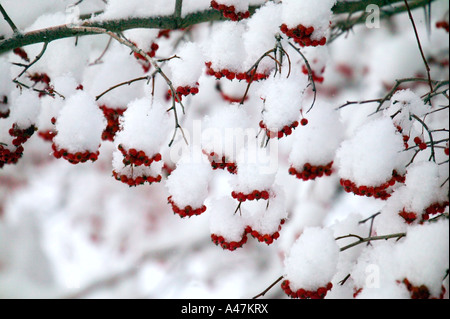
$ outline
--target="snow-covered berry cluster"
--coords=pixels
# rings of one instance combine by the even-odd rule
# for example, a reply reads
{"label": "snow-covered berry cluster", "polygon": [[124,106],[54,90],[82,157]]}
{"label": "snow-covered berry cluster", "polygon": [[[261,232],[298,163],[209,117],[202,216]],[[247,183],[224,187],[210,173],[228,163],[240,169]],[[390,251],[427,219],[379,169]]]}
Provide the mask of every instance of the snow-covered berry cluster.
{"label": "snow-covered berry cluster", "polygon": [[263,199],[264,200],[268,200],[270,195],[269,196],[269,192],[265,190],[261,191],[257,190],[255,190],[250,193],[246,194],[242,193],[244,192],[238,192],[234,191],[233,190],[231,194],[232,198],[236,199],[240,202],[250,201]]}
{"label": "snow-covered berry cluster", "polygon": [[[288,136],[292,134],[293,130],[294,130],[299,126],[299,122],[298,121],[294,121],[293,123],[289,125],[285,125],[280,131],[274,132],[269,130],[266,126],[262,120],[259,125],[261,129],[265,130],[267,137],[272,138],[276,138],[280,139],[284,137],[284,136]],[[307,121],[306,119],[302,119],[302,125],[307,125]]]}
{"label": "snow-covered berry cluster", "polygon": [[217,79],[225,78],[229,80],[233,80],[235,79],[241,81],[243,80],[249,82],[258,81],[266,79],[270,76],[264,73],[259,73],[255,70],[252,70],[249,72],[230,71],[228,68],[222,69],[215,69],[212,64],[212,62],[206,62],[205,64],[207,68],[206,70],[206,74],[213,76]]}
{"label": "snow-covered berry cluster", "polygon": [[405,285],[407,289],[410,294],[410,298],[413,299],[444,299],[444,296],[446,292],[446,290],[444,286],[441,287],[441,292],[439,296],[437,297],[433,297],[430,292],[428,287],[425,285],[415,286],[406,278],[405,278],[400,282]]}
{"label": "snow-covered berry cluster", "polygon": [[52,140],[53,157],[66,159],[69,163],[74,164],[85,163],[89,161],[95,162],[98,158],[102,139],[102,133],[105,129],[106,125],[106,121],[101,110],[96,103],[93,97],[84,91],[79,90],[65,100],[64,105],[55,120],[55,129],[56,133]]}
{"label": "snow-covered berry cluster", "polygon": [[211,166],[213,170],[225,170],[232,174],[236,174],[237,170],[237,166],[236,163],[228,160],[225,155],[221,156],[220,155],[213,152],[212,152],[208,154],[205,150],[204,153],[208,155],[208,158],[210,162]]}
{"label": "snow-covered berry cluster", "polygon": [[312,26],[307,27],[301,24],[294,28],[290,28],[285,24],[281,24],[280,30],[290,38],[291,38],[298,44],[302,47],[306,47],[311,46],[315,47],[320,46],[324,46],[327,41],[326,37],[322,37],[317,40],[312,38],[315,28]]}
{"label": "snow-covered berry cluster", "polygon": [[358,185],[354,182],[350,180],[346,179],[340,179],[340,183],[344,188],[345,191],[349,193],[354,193],[355,195],[362,196],[377,198],[385,200],[390,197],[390,193],[389,189],[397,183],[404,183],[405,177],[400,175],[394,170],[392,173],[392,178],[382,184],[377,186],[365,185]]}
{"label": "snow-covered berry cluster", "polygon": [[130,165],[141,166],[141,165],[149,167],[153,162],[158,162],[162,160],[162,157],[160,153],[158,153],[150,157],[142,150],[138,150],[134,148],[128,149],[128,150],[121,144],[118,145],[118,150],[120,151],[123,156],[123,163],[125,166]]}
{"label": "snow-covered berry cluster", "polygon": [[306,163],[303,167],[302,170],[298,170],[294,167],[291,166],[289,169],[289,174],[295,176],[299,179],[304,180],[302,181],[314,180],[321,177],[326,176],[331,176],[333,172],[332,165],[333,167],[333,162],[331,162],[325,165],[311,165],[310,163]]}
{"label": "snow-covered berry cluster", "polygon": [[250,13],[248,10],[248,1],[236,0],[238,1],[232,0],[217,0],[219,1],[212,0],[210,4],[213,9],[218,10],[222,13],[224,17],[229,19],[233,21],[238,21],[244,19],[250,18]]}
{"label": "snow-covered berry cluster", "polygon": [[284,280],[281,285],[282,288],[286,295],[287,295],[292,298],[307,299],[324,299],[328,292],[329,291],[331,290],[333,286],[331,282],[329,282],[326,286],[317,288],[317,290],[312,291],[301,288],[295,291],[291,289],[289,280]]}

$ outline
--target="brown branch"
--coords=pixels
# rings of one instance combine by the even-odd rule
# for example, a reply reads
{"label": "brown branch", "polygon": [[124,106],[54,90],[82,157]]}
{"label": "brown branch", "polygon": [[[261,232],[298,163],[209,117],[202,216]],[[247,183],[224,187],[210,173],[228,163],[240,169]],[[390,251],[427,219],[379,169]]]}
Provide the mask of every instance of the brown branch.
{"label": "brown branch", "polygon": [[134,79],[117,84],[111,87],[103,92],[97,96],[95,100],[97,101],[103,96],[109,92],[117,88],[125,85],[129,85],[135,82],[145,80],[150,81],[153,75],[149,75],[147,76],[139,77]]}

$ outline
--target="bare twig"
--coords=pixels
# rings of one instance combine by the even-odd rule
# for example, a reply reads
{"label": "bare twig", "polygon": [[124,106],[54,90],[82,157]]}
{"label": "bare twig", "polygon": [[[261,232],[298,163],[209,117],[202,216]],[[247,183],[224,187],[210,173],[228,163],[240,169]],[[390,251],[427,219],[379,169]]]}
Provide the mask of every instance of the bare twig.
{"label": "bare twig", "polygon": [[47,48],[48,44],[48,42],[44,42],[44,44],[40,52],[35,58],[32,62],[27,65],[21,65],[25,67],[24,68],[20,74],[16,76],[13,80],[13,82],[17,83],[17,79],[21,77],[28,69],[38,61],[41,59]]}
{"label": "bare twig", "polygon": [[300,54],[304,61],[307,69],[308,71],[308,75],[310,83],[312,86],[313,96],[313,100],[312,104],[308,110],[307,113],[311,111],[315,104],[317,96],[317,91],[311,66],[310,66],[309,62],[305,56],[301,51],[301,50],[294,45],[290,42],[288,42],[291,47],[293,48]]}
{"label": "bare twig", "polygon": [[426,58],[424,53],[420,39],[412,13],[409,5],[407,0],[404,0],[406,8],[407,8],[408,14],[413,27],[417,42],[423,61],[427,72],[428,81],[430,88],[430,93],[434,91],[434,90],[431,78],[430,69]]}
{"label": "bare twig", "polygon": [[262,292],[252,298],[253,299],[258,299],[256,298],[262,297],[271,289],[282,280],[283,280],[284,276],[281,276],[276,280],[268,287]]}
{"label": "bare twig", "polygon": [[147,76],[139,77],[134,79],[117,84],[111,87],[103,92],[97,96],[96,97],[96,101],[97,101],[103,96],[109,92],[117,88],[125,85],[129,85],[135,82],[145,80],[150,81],[153,75],[149,75]]}
{"label": "bare twig", "polygon": [[430,160],[436,161],[435,155],[434,142],[433,134],[430,131],[430,130],[427,125],[422,119],[415,115],[412,115],[412,117],[418,121],[424,128],[428,133],[430,140],[431,153]]}
{"label": "bare twig", "polygon": [[109,48],[112,41],[112,38],[110,37],[105,48],[98,58],[93,62],[89,64],[89,66],[94,65],[100,63],[101,60]]}
{"label": "bare twig", "polygon": [[0,5],[0,11],[2,15],[5,20],[9,25],[13,31],[14,33],[18,33],[19,31],[18,29],[9,16],[1,4]]}
{"label": "bare twig", "polygon": [[340,239],[352,237],[356,237],[360,239],[359,240],[355,242],[341,248],[340,250],[341,252],[358,245],[367,242],[379,240],[385,240],[392,239],[396,238],[398,240],[406,236],[406,233],[397,233],[395,234],[386,235],[380,236],[374,236],[365,238],[361,238],[360,236],[352,234],[347,235],[336,238],[336,239]]}

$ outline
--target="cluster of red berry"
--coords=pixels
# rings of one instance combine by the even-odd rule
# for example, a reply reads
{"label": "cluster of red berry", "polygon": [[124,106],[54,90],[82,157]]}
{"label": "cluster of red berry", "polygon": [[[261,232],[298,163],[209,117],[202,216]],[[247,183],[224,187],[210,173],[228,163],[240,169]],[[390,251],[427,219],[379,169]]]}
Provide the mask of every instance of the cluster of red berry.
{"label": "cluster of red berry", "polygon": [[417,136],[417,137],[414,138],[414,143],[418,146],[420,150],[424,150],[427,149],[427,145],[421,138]]}
{"label": "cluster of red berry", "polygon": [[[315,70],[311,70],[312,75],[311,73],[312,78],[315,83],[322,83],[324,82],[324,78],[322,75],[325,71],[325,67],[324,67],[319,71],[321,72],[316,72]],[[302,67],[302,71],[305,75],[309,75],[309,71],[306,65],[303,65]]]}
{"label": "cluster of red berry", "polygon": [[131,187],[145,184],[146,182],[150,184],[157,183],[161,182],[162,176],[160,175],[156,176],[158,177],[148,176],[144,176],[146,175],[134,177],[129,177],[125,175],[120,174],[115,171],[112,171],[113,175],[117,181],[121,181],[122,183],[126,184]]}
{"label": "cluster of red berry", "polygon": [[323,299],[332,288],[333,286],[331,282],[329,282],[326,286],[322,287],[320,287],[316,290],[314,291],[310,291],[303,289],[299,289],[296,291],[292,291],[289,280],[284,280],[281,285],[281,286],[283,290],[288,296],[292,298],[307,299]]}
{"label": "cluster of red berry", "polygon": [[236,163],[228,161],[225,156],[220,156],[214,152],[208,153],[204,151],[205,154],[207,155],[213,169],[213,170],[222,169],[220,170],[225,170],[226,169],[229,173],[234,174],[238,173],[237,172],[237,167]]}
{"label": "cluster of red berry", "polygon": [[250,83],[250,82],[263,80],[268,78],[269,75],[264,73],[259,73],[254,69],[249,72],[236,72],[228,70],[229,69],[215,70],[212,66],[212,62],[205,62],[207,68],[206,73],[211,76],[215,76],[216,79],[227,78],[228,80],[232,80],[236,79],[240,81],[244,80]]}
{"label": "cluster of red berry", "polygon": [[15,48],[13,51],[13,53],[17,55],[21,58],[27,62],[30,62],[30,60],[28,56],[28,55],[24,49],[19,47],[20,48]]}
{"label": "cluster of red berry", "polygon": [[61,150],[55,143],[52,143],[53,154],[56,159],[62,158],[66,159],[69,163],[74,164],[84,163],[90,160],[90,161],[94,162],[98,159],[99,153],[99,151],[95,152],[86,151],[82,152],[71,153],[67,150],[62,148]]}
{"label": "cluster of red berry", "polygon": [[[38,136],[42,138],[45,141],[52,142],[54,137],[58,134],[57,133],[56,130],[52,129],[47,129],[49,130],[42,131],[38,131]],[[54,126],[56,122],[56,118],[54,117],[51,118],[51,122]]]}
{"label": "cluster of red berry", "polygon": [[173,212],[183,218],[187,217],[198,216],[204,213],[207,209],[208,208],[204,205],[201,207],[196,209],[192,208],[193,207],[189,205],[183,208],[179,208],[172,199],[172,196],[168,196],[168,203],[171,204]]}
{"label": "cluster of red berry", "polygon": [[400,125],[396,125],[396,128],[399,133],[403,135],[402,136],[404,144],[404,148],[407,149],[409,148],[409,144],[408,143],[410,139],[410,136],[407,134],[403,133],[403,129]]}
{"label": "cluster of red berry", "polygon": [[[198,87],[199,83],[195,83],[197,84],[194,86],[178,86],[176,89],[176,93],[175,91],[176,96],[175,98],[177,102],[181,102],[183,96],[187,96],[191,94],[194,95],[199,93],[199,89]],[[168,94],[171,98],[172,94],[172,90],[169,89],[168,92]]]}
{"label": "cluster of red berry", "polygon": [[403,208],[401,212],[398,213],[400,217],[401,216],[404,219],[407,224],[412,224],[417,218],[417,214],[414,212],[410,212]]}
{"label": "cluster of red berry", "polygon": [[249,234],[260,242],[263,242],[269,245],[271,244],[280,237],[280,232],[285,221],[286,220],[282,219],[279,226],[278,227],[278,231],[277,231],[272,234],[262,234],[256,230],[253,229],[249,226],[246,227],[246,233]]}
{"label": "cluster of red berry", "polygon": [[250,17],[250,13],[249,11],[241,12],[236,12],[236,9],[234,5],[229,6],[222,4],[220,4],[216,1],[212,0],[210,4],[212,8],[221,12],[225,18],[227,18],[233,21],[238,21],[244,19],[246,19]]}
{"label": "cluster of red berry", "polygon": [[[140,62],[145,73],[149,71],[151,67],[151,63],[142,55],[136,52],[134,52],[134,57]],[[153,42],[150,46],[149,50],[145,52],[146,54],[152,58],[155,57],[156,53],[159,48],[159,46],[157,43]],[[136,46],[137,46],[134,42],[133,44]]]}
{"label": "cluster of red berry", "polygon": [[269,192],[265,190],[263,191],[254,190],[254,191],[248,194],[245,194],[241,192],[236,192],[234,190],[231,194],[234,199],[236,199],[240,202],[244,202],[248,200],[250,201],[263,199],[264,200],[268,200],[270,196]]}
{"label": "cluster of red berry", "polygon": [[143,165],[147,167],[151,165],[154,162],[158,162],[162,160],[162,157],[160,153],[156,154],[152,157],[147,156],[145,152],[141,150],[139,151],[133,148],[132,148],[128,150],[125,149],[122,144],[119,144],[118,147],[119,151],[121,152],[124,157],[123,161],[124,165],[128,166],[129,165],[134,165],[139,166]]}
{"label": "cluster of red berry", "polygon": [[343,186],[345,191],[349,193],[351,192],[356,195],[377,198],[385,200],[392,196],[388,192],[388,188],[396,183],[405,183],[405,177],[400,175],[394,170],[392,174],[392,178],[385,183],[379,186],[368,186],[364,185],[358,186],[350,180],[342,179],[340,181],[341,186]]}
{"label": "cluster of red berry", "polygon": [[312,165],[309,163],[304,164],[302,170],[300,171],[296,169],[297,168],[291,166],[289,170],[289,174],[295,176],[299,179],[304,180],[302,181],[314,180],[319,177],[319,178],[325,176],[331,176],[333,172],[332,167],[334,162],[333,161],[325,165]]}
{"label": "cluster of red berry", "polygon": [[423,285],[418,286],[414,286],[406,277],[402,282],[410,293],[411,299],[443,299],[445,294],[446,290],[444,286],[441,287],[441,292],[439,297],[437,298],[431,297],[431,294],[427,286]]}
{"label": "cluster of red berry", "polygon": [[21,129],[17,124],[13,124],[13,125],[8,132],[10,136],[15,137],[12,141],[13,147],[14,145],[16,150],[12,151],[0,144],[0,169],[6,164],[16,164],[23,154],[24,149],[23,144],[33,135],[37,128],[33,125],[26,129]]}
{"label": "cluster of red berry", "polygon": [[29,75],[28,76],[28,77],[31,81],[35,83],[35,85],[39,83],[43,83],[44,87],[41,91],[40,89],[39,92],[38,96],[41,97],[47,94],[45,93],[48,92],[52,93],[53,89],[50,85],[51,80],[49,76],[45,73],[34,73]]}
{"label": "cluster of red berry", "polygon": [[115,135],[120,128],[120,117],[122,116],[126,109],[124,108],[118,108],[114,109],[109,107],[105,105],[101,105],[100,108],[102,111],[107,121],[107,125],[105,129],[102,134],[102,140],[107,141],[113,141],[115,136]]}
{"label": "cluster of red berry", "polygon": [[422,220],[424,220],[425,221],[430,219],[430,217],[435,216],[439,214],[443,214],[444,213],[447,206],[449,206],[449,202],[447,201],[443,203],[437,203],[433,204],[426,208],[424,213],[422,215]]}
{"label": "cluster of red berry", "polygon": [[281,24],[280,30],[290,38],[291,38],[302,47],[312,46],[316,47],[325,45],[327,41],[326,37],[323,37],[319,40],[312,40],[311,37],[316,29],[312,26],[306,27],[301,24],[294,28],[290,28],[285,24]]}
{"label": "cluster of red berry", "polygon": [[233,242],[227,242],[224,238],[223,236],[219,236],[215,234],[211,234],[211,239],[215,245],[220,245],[223,249],[233,251],[237,249],[237,248],[241,248],[247,241],[248,239],[245,233],[244,234],[242,238],[239,242],[231,241]]}
{"label": "cluster of red berry", "polygon": [[250,235],[256,239],[260,242],[264,242],[268,245],[272,244],[274,241],[280,237],[279,231],[281,231],[282,226],[286,220],[282,219],[279,226],[277,231],[272,234],[262,234],[255,230],[250,226],[246,226],[242,238],[239,242],[234,241],[232,242],[228,242],[221,236],[214,234],[210,235],[212,240],[216,245],[220,245],[223,249],[233,251],[237,249],[242,247],[248,240],[248,235]]}
{"label": "cluster of red berry", "polygon": [[[295,129],[299,126],[299,122],[298,121],[294,121],[293,123],[289,125],[285,125],[280,131],[276,132],[268,130],[266,124],[262,121],[260,121],[259,125],[261,129],[265,130],[267,137],[272,138],[276,138],[280,139],[284,137],[284,136],[288,136],[292,134]],[[307,119],[302,119],[301,121],[301,125],[304,126],[308,124],[308,123]]]}
{"label": "cluster of red berry", "polygon": [[12,142],[13,145],[17,147],[25,143],[34,133],[37,129],[34,125],[32,125],[26,129],[21,129],[17,124],[13,124],[12,128],[10,128],[9,133],[10,136],[15,137]]}
{"label": "cluster of red berry", "polygon": [[18,146],[14,151],[10,151],[7,147],[6,149],[1,143],[0,146],[0,168],[1,168],[6,164],[16,164],[21,157],[22,157],[24,149],[22,145]]}
{"label": "cluster of red berry", "polygon": [[[162,157],[160,153],[155,154],[154,156],[150,157],[142,150],[137,150],[134,148],[130,148],[128,151],[122,144],[118,144],[118,149],[123,156],[123,163],[125,166],[138,167],[143,166],[148,167],[154,162],[158,162],[162,160]],[[130,186],[135,186],[142,185],[146,183],[152,184],[153,183],[158,183],[162,180],[162,176],[158,174],[156,177],[152,176],[143,175],[143,174],[131,177],[127,175],[118,173],[113,169],[113,175],[117,180]]]}
{"label": "cluster of red berry", "polygon": [[54,130],[48,129],[49,130],[42,131],[38,131],[38,136],[44,140],[45,141],[52,142],[54,137],[56,136],[56,132]]}
{"label": "cluster of red berry", "polygon": [[444,21],[440,21],[436,22],[436,28],[440,29],[444,29],[448,34],[449,30],[449,23],[450,22],[442,20]]}

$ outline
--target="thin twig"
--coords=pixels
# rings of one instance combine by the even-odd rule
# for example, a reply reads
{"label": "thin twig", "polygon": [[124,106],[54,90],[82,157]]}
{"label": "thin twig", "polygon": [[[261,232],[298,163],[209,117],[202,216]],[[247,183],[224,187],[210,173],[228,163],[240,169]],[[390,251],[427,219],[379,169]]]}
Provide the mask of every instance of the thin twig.
{"label": "thin twig", "polygon": [[18,33],[19,31],[18,29],[9,16],[1,4],[0,5],[0,11],[2,14],[5,20],[9,25],[13,31],[13,33]]}
{"label": "thin twig", "polygon": [[395,234],[386,235],[380,236],[376,236],[364,238],[362,238],[359,236],[351,234],[350,235],[338,237],[337,239],[340,239],[348,237],[358,237],[361,238],[357,241],[341,248],[340,250],[341,252],[358,245],[366,242],[380,240],[385,240],[392,239],[396,238],[397,240],[401,238],[406,236],[406,233],[397,233]]}
{"label": "thin twig", "polygon": [[291,47],[293,48],[300,54],[304,61],[307,69],[308,70],[308,74],[309,80],[312,86],[313,95],[313,99],[312,104],[308,110],[307,113],[309,113],[314,106],[316,101],[317,95],[317,91],[311,66],[310,66],[309,62],[299,48],[298,48],[290,42],[288,42]]}
{"label": "thin twig", "polygon": [[427,72],[428,81],[430,88],[430,92],[431,94],[434,90],[431,78],[430,69],[426,58],[424,53],[420,39],[412,13],[409,5],[407,0],[404,0],[405,4],[406,7],[408,12],[409,18],[412,24],[416,38],[419,49]]}
{"label": "thin twig", "polygon": [[139,77],[134,79],[117,84],[111,87],[103,92],[97,96],[96,97],[96,101],[97,101],[103,96],[109,92],[117,88],[125,85],[129,85],[135,82],[145,80],[150,81],[152,75],[148,75],[148,76]]}
{"label": "thin twig", "polygon": [[28,69],[38,61],[39,61],[45,52],[47,48],[48,44],[48,42],[44,42],[44,44],[40,52],[35,58],[32,62],[27,65],[23,65],[24,67],[24,68],[21,73],[14,78],[13,80],[16,84],[16,80],[22,76]]}
{"label": "thin twig", "polygon": [[112,38],[110,37],[107,44],[105,48],[99,57],[93,62],[88,65],[90,66],[100,63],[101,60],[106,53],[109,48],[112,41]]}
{"label": "thin twig", "polygon": [[256,299],[263,296],[271,289],[282,280],[283,280],[284,276],[281,276],[276,280],[268,287],[262,292],[252,298],[252,299]]}
{"label": "thin twig", "polygon": [[417,116],[416,115],[412,115],[412,117],[418,121],[425,129],[428,133],[430,139],[431,153],[430,160],[432,160],[435,162],[436,162],[434,144],[435,144],[434,141],[433,135],[425,122]]}

